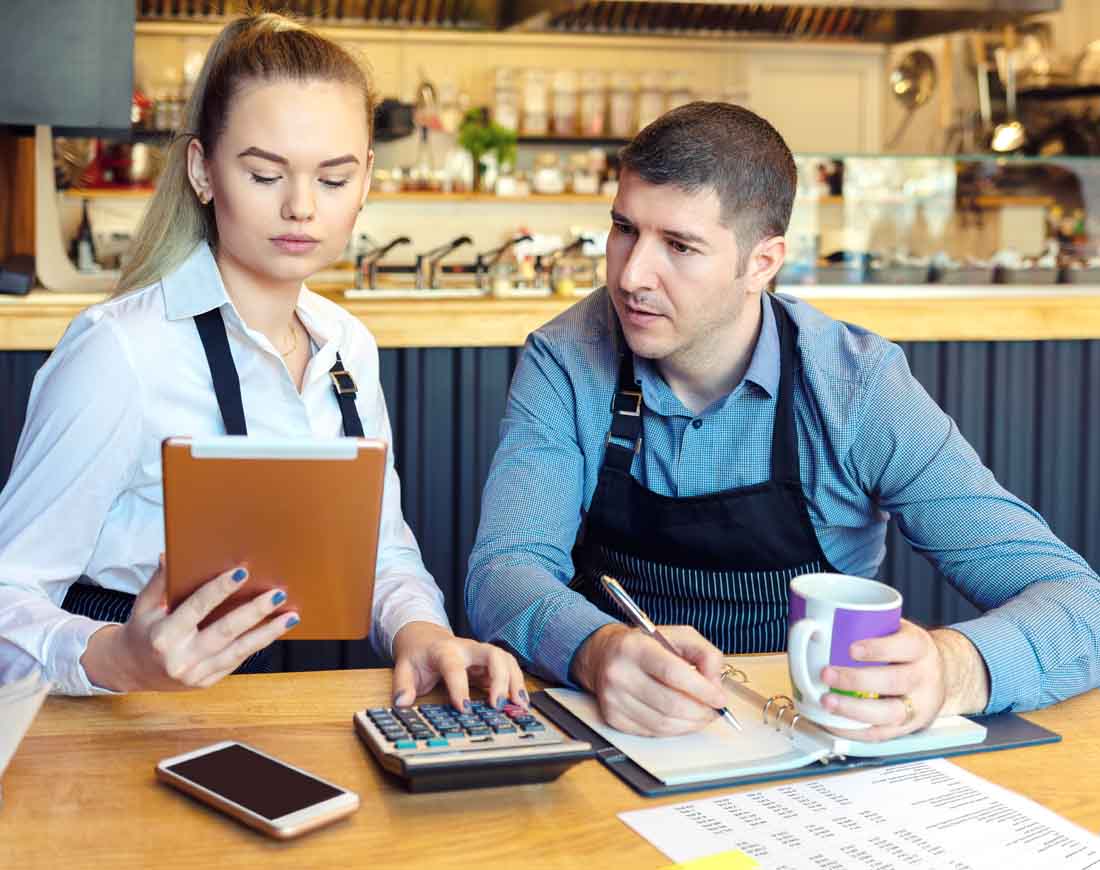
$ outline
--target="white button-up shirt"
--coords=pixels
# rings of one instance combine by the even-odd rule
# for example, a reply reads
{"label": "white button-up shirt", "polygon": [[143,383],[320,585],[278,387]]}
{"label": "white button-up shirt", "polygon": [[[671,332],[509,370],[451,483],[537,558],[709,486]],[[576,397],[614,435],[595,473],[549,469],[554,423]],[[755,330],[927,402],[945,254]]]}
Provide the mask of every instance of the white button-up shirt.
{"label": "white button-up shirt", "polygon": [[[211,436],[225,433],[194,316],[220,306],[239,377],[249,435],[328,438],[342,436],[342,419],[328,374],[338,352],[360,388],[356,402],[366,436],[393,442],[379,374],[377,345],[365,326],[339,306],[302,287],[295,310],[318,349],[309,362],[300,394],[280,355],[263,334],[245,325],[229,298],[209,247],[202,243],[181,267],[158,283],[89,308],[76,317],[36,378],[9,480],[0,495],[0,684],[39,666],[62,694],[97,693],[79,662],[90,636],[104,624],[59,609],[69,586],[83,574],[105,588],[138,593],[152,576],[164,547],[161,441],[172,435]],[[372,642],[380,653],[390,656],[393,637],[408,621],[421,620],[447,626],[442,593],[424,566],[416,540],[401,515],[399,482],[390,450],[387,460],[373,608]]]}

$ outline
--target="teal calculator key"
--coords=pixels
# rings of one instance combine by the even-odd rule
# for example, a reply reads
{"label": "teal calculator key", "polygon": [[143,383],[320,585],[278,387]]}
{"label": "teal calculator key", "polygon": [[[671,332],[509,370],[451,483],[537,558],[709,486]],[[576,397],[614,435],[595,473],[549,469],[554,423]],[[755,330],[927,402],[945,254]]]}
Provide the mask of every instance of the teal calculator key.
{"label": "teal calculator key", "polygon": [[418,746],[415,740],[399,740],[394,743],[396,749],[414,749]]}
{"label": "teal calculator key", "polygon": [[430,747],[437,747],[448,746],[449,744],[448,740],[440,737],[435,737],[427,740],[426,745]]}

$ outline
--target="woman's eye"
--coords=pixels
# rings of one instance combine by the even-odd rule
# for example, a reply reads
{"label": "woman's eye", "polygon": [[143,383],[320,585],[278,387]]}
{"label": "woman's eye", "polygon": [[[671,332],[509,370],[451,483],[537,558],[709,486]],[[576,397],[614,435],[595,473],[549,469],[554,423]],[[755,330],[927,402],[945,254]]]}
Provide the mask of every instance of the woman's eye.
{"label": "woman's eye", "polygon": [[272,184],[278,180],[279,176],[269,177],[260,175],[256,173],[250,173],[252,180],[257,183],[268,185]]}
{"label": "woman's eye", "polygon": [[330,188],[341,188],[347,185],[348,181],[347,179],[339,180],[330,180],[322,179],[320,183]]}

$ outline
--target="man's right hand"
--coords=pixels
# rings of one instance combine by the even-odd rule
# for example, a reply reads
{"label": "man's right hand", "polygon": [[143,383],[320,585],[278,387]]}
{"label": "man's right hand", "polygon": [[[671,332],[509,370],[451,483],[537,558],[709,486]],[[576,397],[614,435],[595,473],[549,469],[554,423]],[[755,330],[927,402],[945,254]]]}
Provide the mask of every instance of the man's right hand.
{"label": "man's right hand", "polygon": [[268,620],[283,600],[276,601],[280,590],[268,590],[247,603],[239,606],[203,629],[198,625],[249,578],[243,567],[226,572],[205,583],[169,614],[165,600],[164,561],[138,596],[128,621],[122,625],[111,625],[93,634],[80,661],[91,684],[114,691],[177,690],[209,687],[233,671],[252,654],[272,643],[299,620],[296,613],[285,613]]}
{"label": "man's right hand", "polygon": [[690,626],[661,626],[660,631],[681,654],[674,655],[641,631],[615,624],[602,627],[587,638],[575,656],[571,673],[573,680],[597,697],[605,722],[623,732],[648,736],[671,736],[701,730],[716,717],[715,709],[728,705],[728,696],[721,687],[722,653]]}

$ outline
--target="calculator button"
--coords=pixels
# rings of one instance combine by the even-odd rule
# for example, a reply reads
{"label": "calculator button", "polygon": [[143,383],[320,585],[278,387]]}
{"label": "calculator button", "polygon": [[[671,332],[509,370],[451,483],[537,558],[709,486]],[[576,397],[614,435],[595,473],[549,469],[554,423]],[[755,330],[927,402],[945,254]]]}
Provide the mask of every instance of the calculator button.
{"label": "calculator button", "polygon": [[415,749],[417,745],[416,741],[412,740],[400,740],[395,743],[395,748],[400,749]]}
{"label": "calculator button", "polygon": [[441,731],[441,736],[449,740],[459,740],[465,737],[464,731],[456,730]]}
{"label": "calculator button", "polygon": [[525,732],[544,731],[546,727],[541,723],[536,721],[532,721],[527,723],[521,723],[520,726]]}
{"label": "calculator button", "polygon": [[498,734],[515,733],[517,731],[516,727],[510,724],[505,725],[498,725],[492,726],[493,732]]}
{"label": "calculator button", "polygon": [[450,745],[447,739],[436,737],[434,737],[427,740],[427,746],[432,747],[444,747]]}
{"label": "calculator button", "polygon": [[467,729],[467,732],[471,735],[479,736],[480,735],[485,735],[489,733],[489,728],[486,726],[476,726]]}

